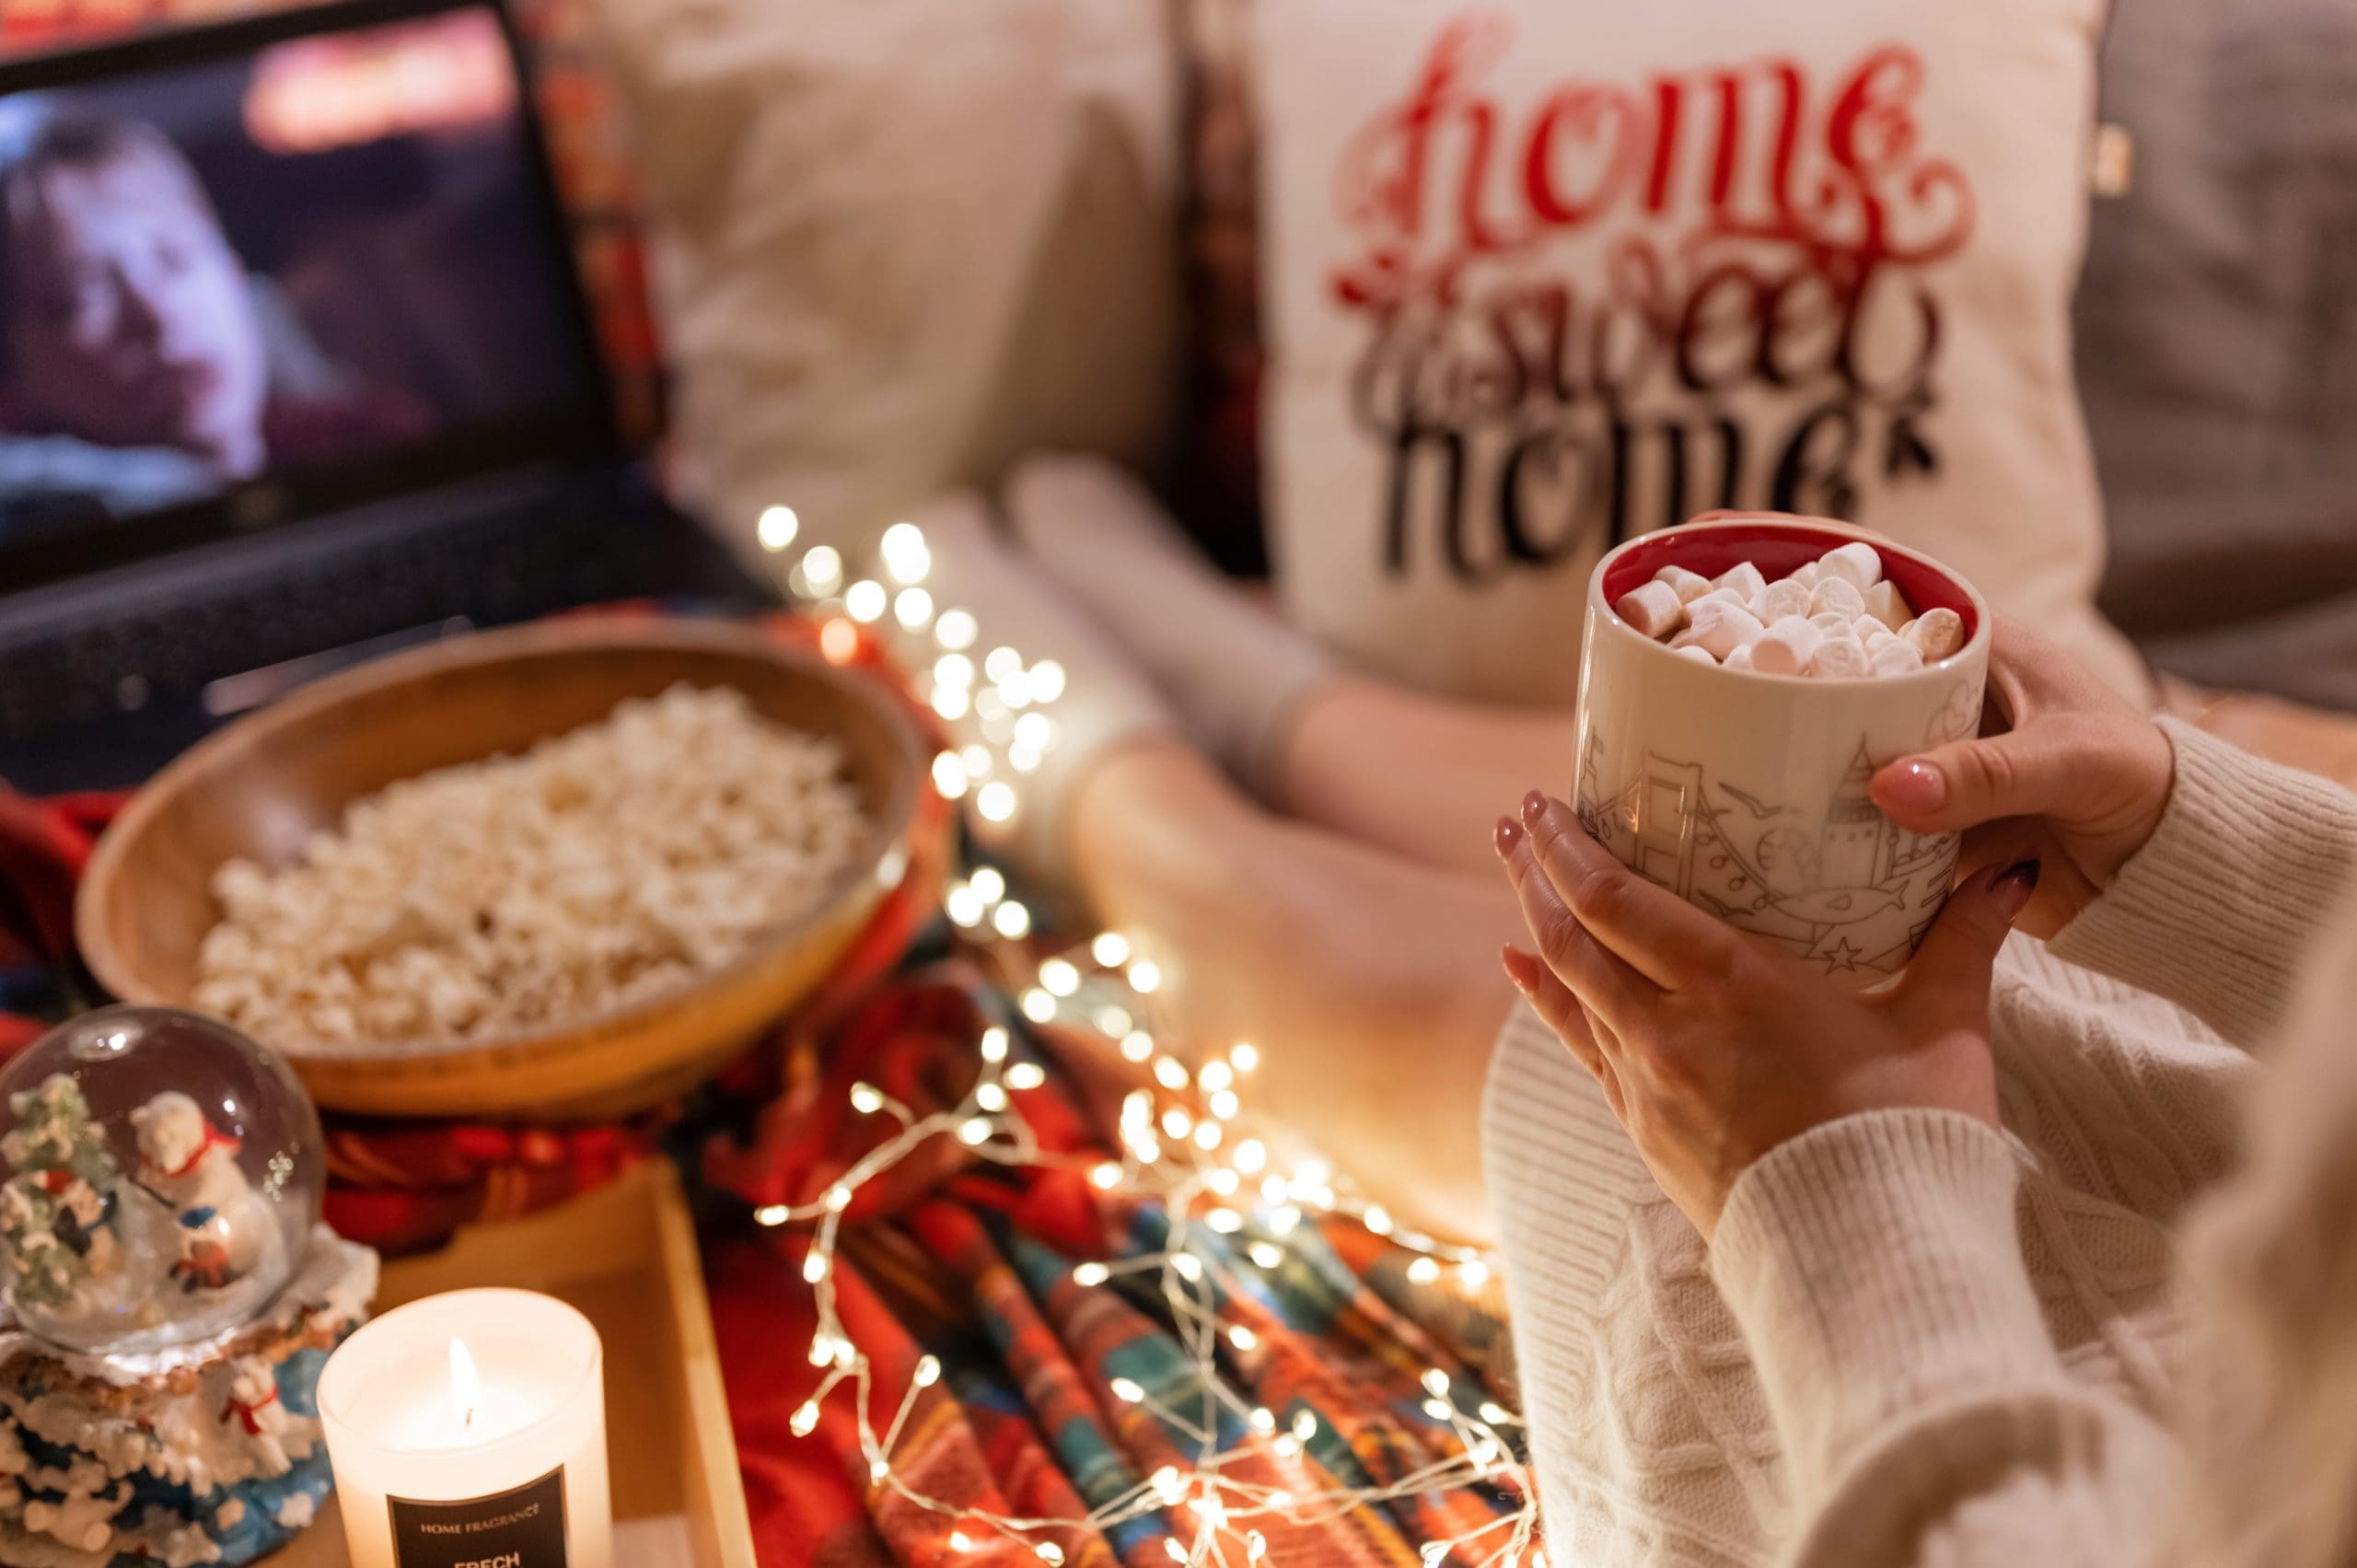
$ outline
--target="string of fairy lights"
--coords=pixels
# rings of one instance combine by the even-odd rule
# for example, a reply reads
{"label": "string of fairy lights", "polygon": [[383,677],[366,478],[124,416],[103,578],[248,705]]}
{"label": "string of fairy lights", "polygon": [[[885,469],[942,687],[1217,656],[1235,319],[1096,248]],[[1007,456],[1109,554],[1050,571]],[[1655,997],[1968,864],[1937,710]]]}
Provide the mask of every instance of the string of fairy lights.
{"label": "string of fairy lights", "polygon": [[[1320,1435],[1318,1415],[1303,1408],[1284,1421],[1238,1390],[1221,1370],[1221,1352],[1255,1349],[1251,1329],[1221,1320],[1219,1299],[1249,1290],[1237,1270],[1282,1268],[1288,1238],[1312,1215],[1344,1215],[1413,1255],[1406,1277],[1425,1285],[1452,1271],[1469,1288],[1488,1279],[1482,1255],[1401,1227],[1314,1158],[1280,1171],[1268,1144],[1243,1130],[1241,1086],[1260,1061],[1256,1046],[1239,1042],[1191,1067],[1156,1038],[1154,999],[1163,979],[1155,960],[1123,933],[1104,930],[1042,957],[1028,949],[1035,919],[996,867],[983,864],[947,884],[942,904],[949,921],[1031,978],[1016,998],[1026,1019],[1094,1028],[1151,1080],[1124,1097],[1118,1120],[1120,1158],[1099,1160],[1045,1152],[1010,1098],[1046,1081],[1038,1063],[1015,1059],[1008,1029],[991,1025],[975,1040],[980,1072],[961,1104],[924,1115],[865,1082],[849,1089],[853,1110],[897,1125],[814,1202],[757,1210],[761,1225],[813,1225],[803,1270],[818,1307],[809,1360],[824,1376],[789,1423],[796,1436],[812,1434],[828,1399],[848,1398],[872,1484],[954,1522],[946,1543],[960,1554],[1012,1540],[1052,1568],[1066,1559],[1056,1537],[1160,1517],[1174,1563],[1237,1568],[1269,1557],[1268,1525],[1315,1527],[1370,1505],[1473,1484],[1498,1488],[1509,1509],[1465,1534],[1421,1545],[1425,1568],[1543,1568],[1533,1482],[1510,1437],[1519,1418],[1435,1366],[1422,1374],[1424,1413],[1446,1428],[1455,1449],[1384,1485],[1296,1491],[1251,1477],[1287,1472],[1245,1464],[1253,1458],[1295,1462]],[[1077,1518],[1031,1517],[992,1512],[924,1493],[893,1465],[894,1451],[923,1392],[942,1376],[937,1358],[923,1355],[897,1405],[879,1423],[876,1370],[846,1333],[837,1311],[834,1272],[841,1225],[859,1189],[938,1137],[953,1138],[976,1158],[1013,1168],[1083,1168],[1097,1191],[1157,1201],[1167,1217],[1163,1250],[1078,1263],[1072,1277],[1085,1287],[1150,1275],[1193,1372],[1188,1408],[1166,1402],[1129,1377],[1110,1381],[1113,1398],[1148,1411],[1192,1446],[1191,1469],[1166,1466]],[[973,740],[938,752],[929,767],[934,788],[993,825],[1012,825],[1023,808],[1022,780],[1038,770],[1057,736],[1051,710],[1066,688],[1066,671],[998,643],[981,655],[984,629],[970,610],[938,603],[928,586],[933,558],[920,529],[902,521],[881,536],[878,575],[853,578],[840,552],[824,544],[804,550],[786,575],[787,587],[818,623],[821,653],[841,663],[855,656],[865,626],[891,635],[903,651],[913,696]],[[797,541],[799,518],[779,505],[761,516],[758,540],[781,556]],[[1244,1440],[1223,1446],[1220,1431],[1241,1426]]]}

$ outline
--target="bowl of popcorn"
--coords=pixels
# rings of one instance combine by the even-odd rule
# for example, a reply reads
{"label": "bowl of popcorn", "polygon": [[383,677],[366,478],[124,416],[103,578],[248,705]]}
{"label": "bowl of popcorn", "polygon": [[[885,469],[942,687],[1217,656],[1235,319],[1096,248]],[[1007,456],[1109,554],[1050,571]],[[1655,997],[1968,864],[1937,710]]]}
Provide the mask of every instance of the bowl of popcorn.
{"label": "bowl of popcorn", "polygon": [[204,739],[139,791],[100,842],[76,898],[76,934],[92,972],[121,999],[217,1015],[286,1055],[321,1106],[379,1115],[601,1117],[662,1102],[717,1069],[823,980],[904,870],[922,763],[915,728],[881,683],[747,626],[587,617],[475,634],[368,664],[302,690]]}
{"label": "bowl of popcorn", "polygon": [[1699,906],[1860,988],[1882,982],[1903,969],[1949,892],[1959,843],[1955,835],[1914,835],[1884,818],[1867,792],[1874,772],[1894,760],[1978,732],[1993,623],[1986,602],[1962,576],[1923,554],[1835,523],[1776,517],[1732,517],[1641,536],[1606,555],[1590,579],[1573,798],[1585,828],[1626,865]]}

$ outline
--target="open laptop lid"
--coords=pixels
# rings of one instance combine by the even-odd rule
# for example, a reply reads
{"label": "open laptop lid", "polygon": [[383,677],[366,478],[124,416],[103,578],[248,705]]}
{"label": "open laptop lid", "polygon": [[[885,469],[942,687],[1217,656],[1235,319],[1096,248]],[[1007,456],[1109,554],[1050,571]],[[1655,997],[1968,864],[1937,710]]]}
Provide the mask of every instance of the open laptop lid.
{"label": "open laptop lid", "polygon": [[617,456],[612,409],[531,106],[517,39],[495,0],[358,0],[0,65],[0,592],[519,465]]}

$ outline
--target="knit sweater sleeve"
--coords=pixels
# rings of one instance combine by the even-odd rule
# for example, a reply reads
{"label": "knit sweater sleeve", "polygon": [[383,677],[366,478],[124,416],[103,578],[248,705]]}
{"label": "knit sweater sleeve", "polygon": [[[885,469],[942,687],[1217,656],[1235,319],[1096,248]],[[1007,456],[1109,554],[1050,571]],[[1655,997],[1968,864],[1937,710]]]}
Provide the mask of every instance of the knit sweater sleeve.
{"label": "knit sweater sleeve", "polygon": [[1954,1112],[1904,1111],[1854,1115],[1816,1129],[1771,1152],[1738,1180],[1712,1244],[1713,1272],[1744,1331],[1785,1450],[1796,1529],[1786,1561],[1805,1568],[2009,1568],[2025,1561],[2075,1568],[2138,1562],[2147,1555],[2177,1453],[2166,1436],[2142,1414],[2070,1378],[2054,1350],[2022,1262],[2014,1215],[2016,1168],[2002,1134]]}
{"label": "knit sweater sleeve", "polygon": [[2175,784],[2160,826],[2104,894],[2053,937],[2054,955],[2176,1001],[2236,1044],[2247,1046],[2276,1032],[2282,1021],[2308,951],[2357,878],[2357,796],[2328,781],[2261,761],[2179,720],[2162,719],[2177,755]]}

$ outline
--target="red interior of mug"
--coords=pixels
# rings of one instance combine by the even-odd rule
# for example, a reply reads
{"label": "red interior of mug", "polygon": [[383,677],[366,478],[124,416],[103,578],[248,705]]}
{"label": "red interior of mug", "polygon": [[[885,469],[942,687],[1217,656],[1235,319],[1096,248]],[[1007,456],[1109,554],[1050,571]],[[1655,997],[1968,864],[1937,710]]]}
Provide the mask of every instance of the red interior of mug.
{"label": "red interior of mug", "polygon": [[1959,615],[1968,643],[1980,629],[1972,594],[1956,575],[1919,558],[1890,549],[1877,540],[1795,522],[1761,519],[1662,529],[1626,545],[1606,569],[1603,587],[1606,604],[1612,604],[1668,565],[1678,565],[1713,578],[1747,560],[1758,566],[1768,580],[1776,581],[1840,545],[1859,540],[1877,549],[1885,573],[1919,615],[1933,608],[1947,608]]}

